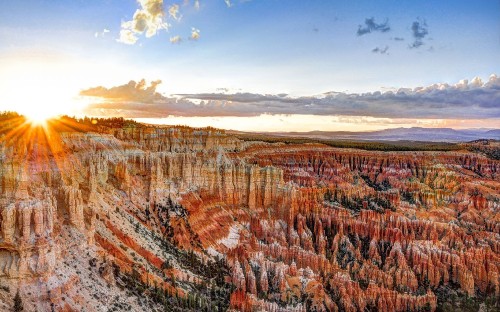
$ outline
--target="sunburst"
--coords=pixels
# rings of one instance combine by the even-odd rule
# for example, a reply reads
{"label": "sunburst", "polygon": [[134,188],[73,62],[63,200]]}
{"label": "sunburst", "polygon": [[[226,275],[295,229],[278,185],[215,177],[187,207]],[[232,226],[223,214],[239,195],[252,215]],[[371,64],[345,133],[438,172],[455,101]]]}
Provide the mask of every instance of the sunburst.
{"label": "sunburst", "polygon": [[25,162],[24,166],[29,163],[33,166],[45,163],[53,162],[60,169],[64,159],[69,157],[64,153],[63,141],[60,134],[64,132],[85,132],[90,129],[73,119],[64,117],[52,118],[49,116],[36,115],[32,116],[24,116],[13,113],[9,114],[0,114],[0,147],[4,146],[10,149],[13,155],[17,155],[22,159],[30,159],[30,162]]}
{"label": "sunburst", "polygon": [[55,116],[52,115],[47,113],[40,112],[36,112],[36,113],[29,114],[25,114],[28,123],[29,123],[33,126],[41,126],[46,127],[49,120],[54,119],[55,121]]}

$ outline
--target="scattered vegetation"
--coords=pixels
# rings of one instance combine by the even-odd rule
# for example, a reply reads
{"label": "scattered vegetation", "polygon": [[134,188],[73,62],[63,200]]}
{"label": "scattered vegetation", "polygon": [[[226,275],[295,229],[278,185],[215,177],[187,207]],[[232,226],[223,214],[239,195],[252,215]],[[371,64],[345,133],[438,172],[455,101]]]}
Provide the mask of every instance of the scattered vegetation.
{"label": "scattered vegetation", "polygon": [[16,112],[10,111],[3,111],[1,112],[0,113],[0,122],[6,121],[18,118],[22,118],[24,117]]}
{"label": "scattered vegetation", "polygon": [[416,204],[417,203],[414,197],[413,193],[406,190],[401,190],[400,193],[401,199],[407,202],[412,205]]}
{"label": "scattered vegetation", "polygon": [[[350,210],[355,213],[359,213],[363,209],[373,210],[380,213],[383,213],[385,209],[389,209],[392,211],[396,211],[396,207],[393,206],[389,200],[382,195],[366,195],[362,197],[352,196],[347,196],[340,191],[334,190],[334,193],[328,188],[324,195],[324,199],[328,204],[335,205],[340,205],[345,208]],[[382,192],[385,189],[381,189]]]}
{"label": "scattered vegetation", "polygon": [[[175,249],[175,253],[181,257],[176,260],[198,276],[203,282],[194,282],[190,283],[177,281],[174,274],[166,275],[164,280],[169,282],[176,290],[163,289],[156,284],[145,283],[136,269],[131,272],[121,272],[119,267],[116,264],[113,271],[118,284],[123,286],[133,294],[139,298],[147,298],[147,304],[151,306],[156,305],[162,305],[165,311],[226,311],[229,306],[229,301],[230,295],[233,290],[233,286],[225,281],[225,276],[229,274],[229,269],[226,262],[222,259],[210,260],[205,262],[191,251],[187,252]],[[170,262],[167,262],[163,269],[168,270],[172,268]],[[178,291],[183,288],[187,288],[186,291]]]}
{"label": "scattered vegetation", "polygon": [[[234,288],[230,283],[225,281],[229,275],[229,268],[225,259],[219,258],[212,260],[207,256],[196,254],[193,249],[183,250],[168,234],[171,220],[167,216],[179,218],[182,220],[188,216],[188,211],[181,205],[168,198],[165,205],[157,205],[152,212],[147,209],[146,218],[151,222],[155,213],[161,213],[161,217],[157,216],[165,227],[161,234],[153,231],[147,231],[136,222],[136,233],[144,236],[149,235],[156,245],[160,247],[166,260],[162,264],[160,269],[153,267],[145,267],[145,271],[153,270],[155,275],[163,278],[165,282],[177,290],[168,292],[157,285],[152,285],[148,280],[144,281],[140,276],[138,267],[130,272],[120,272],[119,266],[115,265],[114,274],[118,284],[128,289],[139,298],[147,297],[155,307],[162,305],[165,311],[225,311],[229,308],[230,295]],[[175,275],[177,268],[190,274],[187,279],[178,280]],[[187,229],[190,223],[185,223]]]}
{"label": "scattered vegetation", "polygon": [[26,118],[23,116],[15,112],[5,111],[1,112],[0,113],[0,136],[20,127],[22,127],[25,122],[26,122]]}
{"label": "scattered vegetation", "polygon": [[258,134],[236,133],[235,136],[241,140],[250,141],[261,141],[269,143],[301,144],[310,143],[317,143],[339,148],[351,148],[367,150],[390,151],[453,151],[463,149],[460,145],[454,143],[438,142],[403,141],[363,141],[337,140],[319,139],[299,137],[288,137],[268,135]]}
{"label": "scattered vegetation", "polygon": [[19,312],[24,310],[24,309],[21,297],[19,293],[19,289],[18,289],[14,298],[14,304],[13,311],[15,312]]}
{"label": "scattered vegetation", "polygon": [[472,152],[479,153],[483,154],[488,157],[495,160],[500,160],[500,141],[492,140],[477,140],[471,142],[459,144],[464,148]]}
{"label": "scattered vegetation", "polygon": [[484,296],[480,294],[474,297],[469,296],[460,291],[458,285],[452,286],[440,286],[435,292],[438,298],[436,312],[474,312],[478,311],[491,312],[500,310],[500,298],[492,296]]}
{"label": "scattered vegetation", "polygon": [[365,182],[366,184],[372,188],[377,191],[386,191],[390,189],[392,187],[387,179],[385,179],[380,183],[375,182],[377,181],[373,181],[366,175],[361,175],[361,177]]}
{"label": "scattered vegetation", "polygon": [[72,118],[68,116],[64,116],[60,119],[71,119],[75,122],[89,127],[93,127],[98,129],[103,127],[106,128],[116,128],[120,129],[133,128],[146,128],[146,125],[135,121],[130,119],[125,119],[122,117],[100,118],[93,118],[89,117],[79,118]]}
{"label": "scattered vegetation", "polygon": [[[188,219],[190,213],[179,203],[174,203],[169,195],[164,205],[160,204],[156,204],[154,208],[158,219],[162,228],[162,232],[165,237],[171,242],[177,246],[177,243],[174,238],[175,232],[174,228],[179,228],[178,226],[176,227],[172,226],[171,221],[172,217],[177,219],[184,224],[187,231],[185,234],[189,235],[192,246],[197,248],[202,249],[201,241],[196,233],[192,229]],[[149,221],[150,215],[149,210],[146,210],[146,216]]]}

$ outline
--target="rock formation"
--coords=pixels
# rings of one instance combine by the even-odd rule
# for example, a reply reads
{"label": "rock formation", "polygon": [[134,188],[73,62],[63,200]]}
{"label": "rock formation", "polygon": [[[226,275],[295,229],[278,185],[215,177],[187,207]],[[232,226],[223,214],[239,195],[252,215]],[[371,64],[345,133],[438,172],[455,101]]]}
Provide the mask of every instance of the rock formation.
{"label": "rock formation", "polygon": [[[435,310],[450,290],[459,296],[470,296],[483,300],[500,297],[500,162],[472,152],[383,152],[333,148],[320,145],[288,145],[241,141],[216,129],[195,129],[184,127],[107,128],[105,132],[54,132],[48,142],[0,144],[0,283],[22,286],[22,293],[43,309],[61,311],[79,310],[96,311],[105,306],[116,310],[139,309],[153,310],[164,304],[182,304],[193,309],[216,305],[243,311],[363,311],[367,310],[396,311]],[[128,288],[131,295],[143,292],[135,301],[120,292],[120,288]],[[112,293],[115,299],[106,301],[98,294]]]}

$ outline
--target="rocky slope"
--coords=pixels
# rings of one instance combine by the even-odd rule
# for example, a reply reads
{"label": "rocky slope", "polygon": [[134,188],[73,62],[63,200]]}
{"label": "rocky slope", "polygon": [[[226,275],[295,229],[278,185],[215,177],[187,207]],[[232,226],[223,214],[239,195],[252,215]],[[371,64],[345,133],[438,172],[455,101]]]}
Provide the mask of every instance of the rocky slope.
{"label": "rocky slope", "polygon": [[44,130],[35,129],[25,134],[3,134],[0,155],[0,310],[11,309],[15,292],[19,289],[26,311],[185,311],[189,310],[220,311],[224,310],[261,311],[428,311],[474,307],[497,308],[500,295],[500,162],[471,152],[373,152],[325,147],[321,145],[287,145],[240,141],[216,129],[128,127],[91,129],[50,127]]}

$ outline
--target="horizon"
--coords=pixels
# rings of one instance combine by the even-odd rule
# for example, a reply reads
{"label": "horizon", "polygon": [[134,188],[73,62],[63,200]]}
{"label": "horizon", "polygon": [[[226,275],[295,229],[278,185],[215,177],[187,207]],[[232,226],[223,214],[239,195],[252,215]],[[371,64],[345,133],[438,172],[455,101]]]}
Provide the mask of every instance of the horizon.
{"label": "horizon", "polygon": [[[457,1],[406,3],[360,1],[354,4],[319,1],[282,3],[250,1],[171,1],[155,0],[103,1],[95,0],[76,3],[34,0],[22,2],[8,0],[0,4],[0,67],[0,110],[13,110],[42,119],[64,114],[79,116],[109,117],[118,116],[153,124],[183,124],[195,127],[213,127],[251,132],[364,131],[415,127],[465,129],[478,128],[498,128],[500,121],[500,65],[497,60],[500,50],[500,2],[484,0],[479,7],[475,1]],[[463,31],[456,32],[457,25],[463,25]]]}
{"label": "horizon", "polygon": [[[85,119],[88,119],[96,122],[95,125],[99,125],[99,119],[110,120],[115,118],[132,121],[148,127],[187,127],[195,129],[202,129],[211,128],[230,132],[241,133],[270,134],[268,135],[299,134],[310,134],[314,133],[355,135],[356,134],[365,134],[381,132],[385,132],[393,130],[450,130],[465,134],[468,130],[469,132],[484,133],[500,130],[500,127],[482,128],[468,128],[434,127],[428,127],[414,126],[391,128],[386,128],[374,130],[360,130],[356,131],[352,130],[328,131],[319,129],[306,131],[255,131],[249,130],[247,131],[228,128],[215,127],[211,125],[201,126],[196,126],[178,123],[171,124],[163,123],[151,123],[149,119],[139,120],[135,118],[127,118],[119,116],[108,116],[104,117],[67,115],[67,114],[55,116],[48,118],[33,118],[16,111],[0,111],[0,115],[4,115],[15,114],[15,118],[20,117],[24,119],[24,124],[33,127],[43,126],[50,133],[51,124],[59,124],[62,118],[68,118],[80,122]],[[340,137],[331,137],[331,139],[339,139],[344,140]],[[353,140],[364,140],[359,138],[353,138]],[[495,140],[500,140],[500,138],[492,138]],[[426,141],[425,139],[416,141]],[[446,139],[441,142],[447,142]],[[6,121],[10,120],[7,117]],[[404,138],[399,139],[404,141]],[[383,141],[385,139],[378,139]]]}

